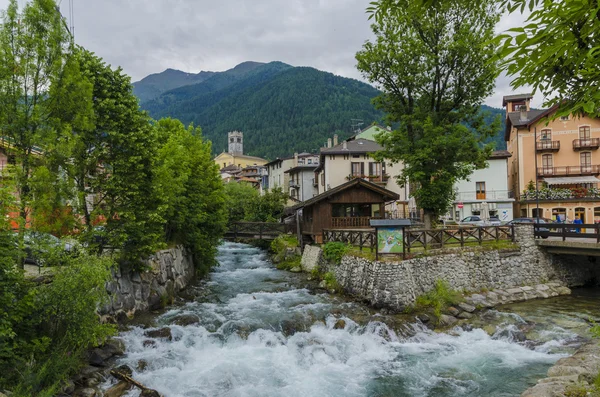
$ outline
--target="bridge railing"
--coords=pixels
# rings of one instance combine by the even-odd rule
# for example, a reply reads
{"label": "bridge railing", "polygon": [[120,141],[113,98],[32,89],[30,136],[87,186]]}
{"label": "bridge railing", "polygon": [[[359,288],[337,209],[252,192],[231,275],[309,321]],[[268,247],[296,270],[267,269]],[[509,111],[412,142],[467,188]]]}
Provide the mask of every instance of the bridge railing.
{"label": "bridge railing", "polygon": [[534,235],[541,238],[556,237],[560,237],[564,242],[567,238],[584,239],[593,239],[596,243],[600,243],[600,224],[576,224],[554,223],[547,223],[545,224],[534,224]]}
{"label": "bridge railing", "polygon": [[294,233],[295,229],[294,225],[281,223],[259,222],[234,222],[229,227],[226,236],[230,236],[235,238],[242,237],[255,237],[260,239],[267,238],[274,238],[281,234]]}
{"label": "bridge railing", "polygon": [[374,229],[323,229],[323,243],[334,242],[340,242],[356,246],[362,251],[363,248],[367,248],[372,251],[376,248],[377,242],[377,237]]}
{"label": "bridge railing", "polygon": [[466,245],[481,245],[487,241],[498,241],[502,240],[509,241],[514,241],[514,229],[512,225],[498,226],[466,227],[420,230],[406,229],[404,233],[404,247],[406,252],[419,248],[425,249],[430,248],[441,248],[448,246],[457,245],[463,247]]}

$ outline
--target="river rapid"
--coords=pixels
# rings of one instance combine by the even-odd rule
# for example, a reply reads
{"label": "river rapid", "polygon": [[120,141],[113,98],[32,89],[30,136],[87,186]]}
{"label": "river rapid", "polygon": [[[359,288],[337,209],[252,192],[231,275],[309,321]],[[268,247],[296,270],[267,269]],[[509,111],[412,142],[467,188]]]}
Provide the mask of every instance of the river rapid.
{"label": "river rapid", "polygon": [[[572,353],[589,335],[589,319],[598,317],[599,294],[587,291],[571,296],[510,305],[483,314],[470,325],[437,334],[407,316],[390,316],[340,297],[305,289],[307,276],[276,270],[262,250],[244,244],[224,243],[219,250],[219,265],[207,280],[198,283],[196,300],[172,308],[154,319],[154,327],[171,327],[172,340],[147,337],[143,326],[135,326],[120,335],[125,341],[128,351],[118,364],[126,364],[134,369],[133,378],[168,397],[309,396],[517,396],[543,376],[556,359]],[[177,319],[190,314],[198,315],[200,323],[184,326],[176,325]],[[138,396],[140,392],[132,391],[127,396]]]}

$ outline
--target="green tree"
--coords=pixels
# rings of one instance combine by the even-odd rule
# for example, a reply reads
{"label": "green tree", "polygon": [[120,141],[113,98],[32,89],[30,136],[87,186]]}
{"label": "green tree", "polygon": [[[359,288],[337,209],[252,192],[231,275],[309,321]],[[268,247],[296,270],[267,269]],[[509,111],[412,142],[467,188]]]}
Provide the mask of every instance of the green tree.
{"label": "green tree", "polygon": [[[403,184],[410,182],[412,194],[425,213],[426,226],[430,228],[432,219],[446,211],[453,196],[453,186],[456,181],[468,177],[474,169],[484,167],[492,145],[482,148],[482,142],[497,131],[499,120],[489,126],[485,124],[483,115],[479,110],[480,103],[492,93],[497,69],[494,60],[495,51],[491,43],[494,27],[499,17],[492,0],[474,3],[457,0],[441,2],[428,6],[421,3],[404,0],[393,1],[393,7],[389,7],[390,0],[374,1],[372,10],[376,23],[371,26],[377,39],[365,43],[362,50],[357,53],[358,68],[366,78],[384,92],[375,101],[377,107],[387,112],[389,123],[400,122],[399,128],[378,138],[384,149],[378,156],[405,164],[398,181]],[[387,8],[387,12],[380,12],[378,7]]]}
{"label": "green tree", "polygon": [[251,201],[246,211],[245,220],[255,222],[278,222],[283,216],[285,205],[289,197],[281,188],[275,188],[266,192],[256,200]]}
{"label": "green tree", "polygon": [[226,206],[228,213],[228,223],[239,222],[247,219],[247,214],[251,206],[258,201],[260,196],[258,191],[249,184],[245,182],[235,183],[236,182],[225,183]]}
{"label": "green tree", "polygon": [[512,87],[517,88],[531,86],[535,92],[539,91],[546,99],[545,106],[560,106],[556,117],[570,113],[595,117],[600,116],[600,92],[598,88],[600,81],[600,38],[598,34],[600,30],[600,3],[596,0],[567,1],[535,0],[501,0],[499,6],[508,8],[510,14],[527,9],[531,11],[525,26],[509,29],[507,34],[499,36],[500,55],[503,59],[502,66],[509,76],[513,76]]}
{"label": "green tree", "polygon": [[[9,143],[19,166],[17,176],[17,185],[20,215],[24,222],[29,214],[32,195],[30,182],[40,151],[39,142],[52,141],[57,133],[47,122],[52,98],[48,94],[48,89],[61,73],[68,50],[70,39],[54,0],[33,0],[27,3],[23,10],[19,10],[17,0],[11,0],[3,18],[0,30],[0,128],[2,135]],[[21,227],[25,227],[23,221]]]}

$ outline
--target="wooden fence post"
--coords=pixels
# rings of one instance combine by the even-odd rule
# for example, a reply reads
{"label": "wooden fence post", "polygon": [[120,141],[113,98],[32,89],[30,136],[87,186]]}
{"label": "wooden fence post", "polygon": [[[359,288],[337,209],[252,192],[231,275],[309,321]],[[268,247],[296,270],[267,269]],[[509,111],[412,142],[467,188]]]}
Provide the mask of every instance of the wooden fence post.
{"label": "wooden fence post", "polygon": [[482,245],[483,240],[482,231],[482,227],[477,227],[478,231],[479,245]]}
{"label": "wooden fence post", "polygon": [[464,229],[459,227],[460,235],[460,241],[461,247],[464,247]]}

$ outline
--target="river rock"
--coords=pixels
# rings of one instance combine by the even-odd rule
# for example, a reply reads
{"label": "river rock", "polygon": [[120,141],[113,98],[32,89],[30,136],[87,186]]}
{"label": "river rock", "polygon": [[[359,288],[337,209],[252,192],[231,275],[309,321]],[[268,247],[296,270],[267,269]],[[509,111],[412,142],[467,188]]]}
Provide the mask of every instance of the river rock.
{"label": "river rock", "polygon": [[454,316],[458,316],[461,312],[461,311],[454,307],[451,306],[447,308],[447,312],[451,315]]}
{"label": "river rock", "polygon": [[156,341],[152,340],[144,340],[143,343],[143,347],[148,348],[148,347],[155,348],[156,346]]}
{"label": "river rock", "polygon": [[146,360],[140,359],[137,363],[137,367],[136,367],[139,372],[141,372],[145,371],[148,366],[148,362]]}
{"label": "river rock", "polygon": [[290,272],[296,273],[298,273],[302,272],[302,270],[300,266],[296,266],[292,268],[291,267]]}
{"label": "river rock", "polygon": [[164,327],[162,328],[153,330],[149,330],[144,333],[145,336],[153,338],[161,338],[166,339],[170,341],[172,340],[172,336],[171,329],[168,327]]}
{"label": "river rock", "polygon": [[133,370],[127,365],[123,364],[115,368],[114,370],[120,373],[128,376],[132,376],[133,372]]}
{"label": "river rock", "polygon": [[119,382],[108,389],[104,392],[103,397],[122,397],[127,391],[131,389],[132,385],[128,382],[123,381],[119,381]]}
{"label": "river rock", "polygon": [[182,314],[184,315],[177,316],[172,323],[182,326],[186,326],[199,323],[200,319],[197,315],[193,314]]}
{"label": "river rock", "polygon": [[439,319],[439,324],[442,326],[450,326],[454,325],[458,321],[455,317],[443,314],[442,314]]}
{"label": "river rock", "polygon": [[472,305],[465,303],[461,303],[457,306],[464,311],[471,313],[475,311],[476,309],[476,307]]}
{"label": "river rock", "polygon": [[474,316],[473,314],[466,311],[464,312],[459,313],[457,317],[460,319],[469,319],[473,317]]}
{"label": "river rock", "polygon": [[345,320],[341,319],[340,319],[336,321],[333,328],[336,329],[344,329],[346,325],[346,324]]}
{"label": "river rock", "polygon": [[141,392],[140,397],[162,397],[156,390],[150,389],[146,389]]}
{"label": "river rock", "polygon": [[95,389],[91,388],[83,388],[85,389],[80,389],[75,391],[74,394],[75,397],[96,397],[97,395],[97,393]]}
{"label": "river rock", "polygon": [[319,283],[318,287],[322,289],[326,289],[327,288],[327,284],[325,280],[323,280]]}

